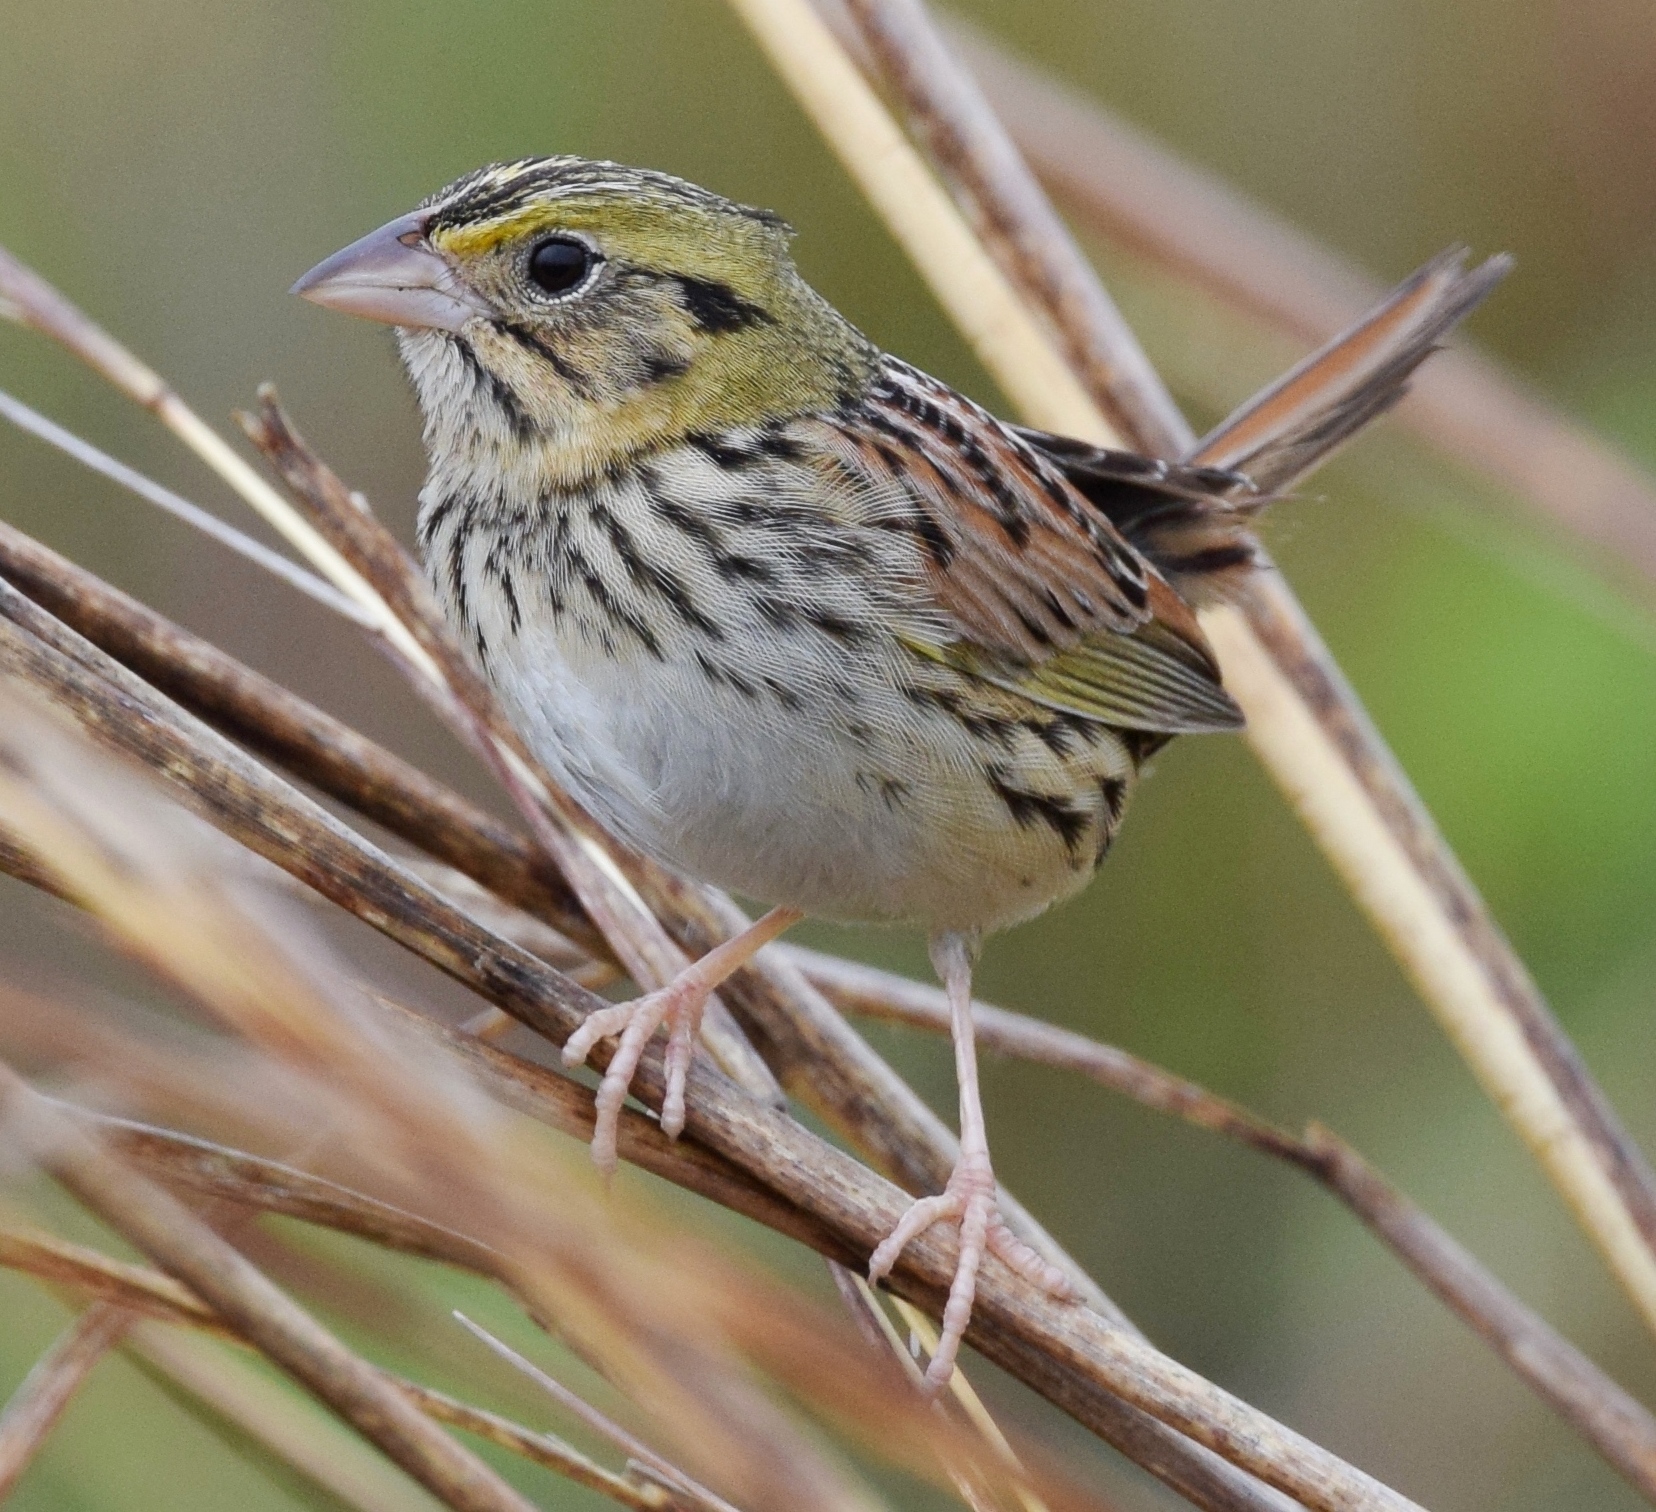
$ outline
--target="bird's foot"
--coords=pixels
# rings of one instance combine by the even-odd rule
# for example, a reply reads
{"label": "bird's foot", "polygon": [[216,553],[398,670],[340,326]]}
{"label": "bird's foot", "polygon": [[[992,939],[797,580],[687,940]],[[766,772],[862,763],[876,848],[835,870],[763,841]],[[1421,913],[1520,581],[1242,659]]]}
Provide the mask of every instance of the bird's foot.
{"label": "bird's foot", "polygon": [[670,1137],[676,1138],[684,1128],[686,1080],[702,1018],[713,987],[693,966],[668,985],[627,1002],[594,1011],[567,1040],[561,1054],[566,1066],[580,1066],[599,1041],[617,1036],[618,1043],[595,1096],[596,1118],[591,1147],[593,1161],[608,1178],[618,1163],[617,1143],[620,1114],[646,1047],[663,1022],[668,1026],[668,1042],[664,1058],[665,1090],[659,1123]]}
{"label": "bird's foot", "polygon": [[868,1274],[871,1284],[887,1276],[907,1244],[937,1223],[947,1221],[959,1225],[959,1247],[955,1270],[943,1316],[941,1335],[926,1371],[926,1388],[935,1395],[947,1385],[971,1315],[979,1272],[985,1253],[993,1253],[1024,1280],[1061,1299],[1076,1295],[1065,1273],[1012,1233],[999,1213],[995,1180],[987,1152],[963,1152],[942,1194],[915,1200],[893,1231],[871,1255]]}
{"label": "bird's foot", "polygon": [[664,1059],[665,1089],[659,1124],[669,1137],[677,1138],[684,1128],[687,1077],[706,1005],[714,992],[765,945],[803,918],[802,911],[789,905],[778,905],[733,937],[716,946],[663,987],[631,1001],[594,1011],[565,1043],[561,1056],[567,1066],[581,1065],[598,1041],[618,1036],[618,1044],[596,1095],[596,1119],[591,1148],[594,1161],[607,1178],[616,1169],[619,1115],[644,1052],[657,1028],[666,1023],[669,1033]]}

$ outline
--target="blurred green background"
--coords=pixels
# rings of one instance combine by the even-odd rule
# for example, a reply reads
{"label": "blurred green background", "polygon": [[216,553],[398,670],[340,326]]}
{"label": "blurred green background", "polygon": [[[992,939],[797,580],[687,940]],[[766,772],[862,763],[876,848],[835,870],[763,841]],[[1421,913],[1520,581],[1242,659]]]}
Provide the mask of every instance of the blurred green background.
{"label": "blurred green background", "polygon": [[[473,6],[269,0],[10,0],[0,50],[0,238],[133,345],[215,422],[272,377],[314,442],[407,536],[421,465],[415,417],[386,332],[290,300],[286,286],[314,261],[480,161],[548,150],[649,163],[787,214],[806,275],[881,343],[993,403],[995,392],[731,17],[716,0],[504,0]],[[1470,325],[1474,338],[1565,407],[1656,464],[1656,18],[1642,0],[978,0],[963,12],[1390,281],[1453,240],[1517,253],[1519,271]],[[1636,1136],[1656,1147],[1656,618],[1515,522],[1503,499],[1402,439],[1395,425],[1356,448],[1274,518],[1270,543],[1466,864]],[[1473,1082],[1239,740],[1180,741],[1162,757],[1104,874],[1080,901],[989,946],[982,994],[1124,1045],[1286,1122],[1330,1122],[1633,1390],[1656,1397],[1656,1355],[1593,1253]],[[1299,1176],[1056,1073],[991,1061],[985,1091],[999,1171],[1157,1340],[1185,1361],[1435,1509],[1632,1508],[1636,1499],[1339,1209]],[[370,656],[291,594],[28,440],[0,432],[0,513],[478,795],[488,790]],[[272,1480],[123,1363],[104,1366],[12,1503],[20,1509],[261,1509],[322,1504],[298,1483]],[[240,510],[148,421],[39,339],[0,327],[0,384],[149,472],[239,520]],[[86,979],[85,931],[63,910],[0,880],[0,969],[50,984]],[[0,1395],[10,1390],[68,1316],[29,1283],[0,1274]],[[946,1045],[884,1032],[878,1041],[952,1119],[952,1076]],[[1105,255],[1153,357],[1171,348],[1163,289]],[[922,973],[918,941],[817,930],[807,937]],[[996,1390],[1010,1417],[1080,1450],[1082,1437],[1012,1389]],[[1173,1503],[1099,1451],[1097,1475],[1132,1508]],[[563,1486],[528,1481],[546,1505],[588,1505]],[[779,1262],[815,1283],[812,1267],[771,1247]]]}

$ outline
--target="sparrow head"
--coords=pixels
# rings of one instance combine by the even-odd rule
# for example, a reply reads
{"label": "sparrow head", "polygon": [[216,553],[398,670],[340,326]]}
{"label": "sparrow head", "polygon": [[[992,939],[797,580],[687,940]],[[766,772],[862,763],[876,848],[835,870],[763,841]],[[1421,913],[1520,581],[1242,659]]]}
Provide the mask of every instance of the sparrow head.
{"label": "sparrow head", "polygon": [[789,254],[790,229],[775,214],[740,205],[664,173],[569,157],[549,157],[495,165],[468,174],[406,214],[333,255],[301,278],[292,290],[313,302],[394,325],[426,417],[428,445],[459,444],[466,436],[540,442],[564,470],[583,473],[695,432],[758,423],[853,402],[871,379],[879,353],[800,278]]}

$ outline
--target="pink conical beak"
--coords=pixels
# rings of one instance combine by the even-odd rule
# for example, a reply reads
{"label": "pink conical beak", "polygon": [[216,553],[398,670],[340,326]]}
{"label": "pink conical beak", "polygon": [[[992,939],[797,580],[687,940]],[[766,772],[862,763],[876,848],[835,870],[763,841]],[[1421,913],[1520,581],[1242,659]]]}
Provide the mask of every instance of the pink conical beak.
{"label": "pink conical beak", "polygon": [[291,292],[321,306],[398,326],[459,331],[470,321],[493,313],[485,302],[460,284],[446,260],[426,241],[427,212],[415,212],[392,221],[320,262],[293,285]]}

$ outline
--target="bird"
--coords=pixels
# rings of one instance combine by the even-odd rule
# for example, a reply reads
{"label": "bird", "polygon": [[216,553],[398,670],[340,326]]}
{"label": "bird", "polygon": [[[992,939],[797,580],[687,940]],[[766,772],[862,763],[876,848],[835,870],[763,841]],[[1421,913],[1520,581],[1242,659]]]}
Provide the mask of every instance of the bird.
{"label": "bird", "polygon": [[936,1391],[951,1376],[987,1253],[1054,1296],[1072,1296],[1066,1277],[1001,1220],[978,1084],[970,1006],[973,969],[983,937],[1030,919],[1084,887],[1110,850],[1145,762],[1177,735],[1237,730],[1244,723],[1197,616],[1264,569],[1254,526],[1261,509],[1402,394],[1414,369],[1505,270],[1499,258],[1468,272],[1458,251],[1431,262],[1355,330],[1239,412],[1188,462],[1138,456],[1014,425],[876,345],[801,277],[784,220],[662,172],[560,154],[480,167],[314,267],[293,288],[313,303],[391,325],[419,406],[428,465],[415,533],[428,576],[452,628],[549,775],[616,839],[682,874],[771,905],[769,912],[661,990],[593,1012],[562,1053],[576,1065],[606,1036],[619,1041],[600,1090],[595,1156],[613,1165],[615,1123],[640,1055],[661,1026],[668,1030],[665,1128],[683,1128],[685,1075],[707,996],[764,945],[805,916],[920,928],[950,1003],[961,1116],[958,1160],[943,1192],[919,1196],[870,1258],[870,1279],[885,1277],[910,1241],[938,1222],[958,1227],[955,1270],[926,1381]]}

